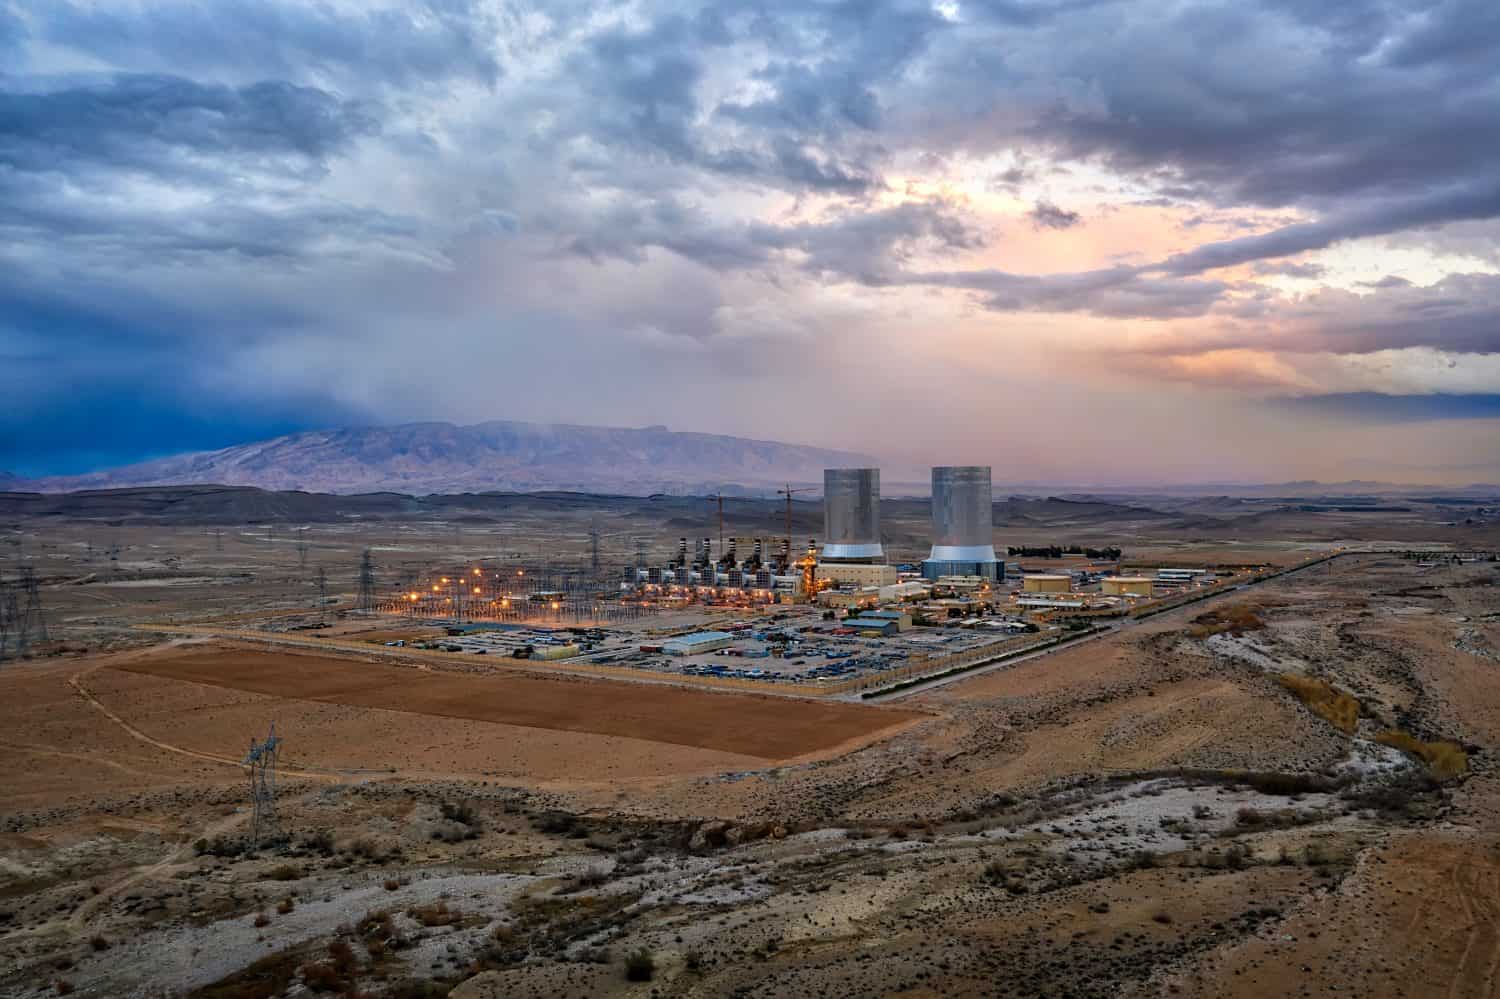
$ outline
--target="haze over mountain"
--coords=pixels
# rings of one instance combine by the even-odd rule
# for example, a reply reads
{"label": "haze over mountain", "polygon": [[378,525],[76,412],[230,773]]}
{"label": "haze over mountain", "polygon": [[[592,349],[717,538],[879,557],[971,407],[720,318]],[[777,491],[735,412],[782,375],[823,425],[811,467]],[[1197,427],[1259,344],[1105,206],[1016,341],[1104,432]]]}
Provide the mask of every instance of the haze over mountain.
{"label": "haze over mountain", "polygon": [[669,431],[666,427],[622,428],[493,421],[467,426],[436,422],[298,433],[212,451],[191,453],[85,474],[16,482],[10,487],[50,492],[131,486],[212,483],[345,494],[387,491],[418,494],[513,490],[571,490],[638,495],[657,493],[701,493],[723,488],[765,491],[787,481],[820,483],[825,466],[879,464],[874,457],[851,452],[717,435]]}

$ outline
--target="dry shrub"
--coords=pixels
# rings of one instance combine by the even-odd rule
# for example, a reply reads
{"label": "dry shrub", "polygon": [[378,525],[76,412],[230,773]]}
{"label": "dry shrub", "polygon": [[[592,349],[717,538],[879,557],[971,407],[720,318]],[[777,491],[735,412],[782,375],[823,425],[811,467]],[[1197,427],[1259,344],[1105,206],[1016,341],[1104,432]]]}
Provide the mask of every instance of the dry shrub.
{"label": "dry shrub", "polygon": [[295,907],[295,902],[291,896],[286,896],[277,906],[276,912],[283,915],[291,913]]}
{"label": "dry shrub", "polygon": [[625,964],[626,979],[630,981],[637,982],[651,981],[656,970],[654,956],[649,949],[643,947],[627,956]]}
{"label": "dry shrub", "polygon": [[446,902],[440,901],[436,903],[424,906],[414,907],[408,910],[409,915],[426,927],[448,926],[458,922],[462,917],[461,911],[455,908],[450,908]]}
{"label": "dry shrub", "polygon": [[1247,604],[1234,604],[1207,612],[1193,619],[1186,632],[1189,636],[1198,639],[1204,639],[1213,635],[1224,633],[1242,635],[1248,632],[1264,629],[1266,625],[1263,619],[1259,617],[1254,608]]}
{"label": "dry shrub", "polygon": [[1440,781],[1451,780],[1465,773],[1468,767],[1468,755],[1460,745],[1446,741],[1424,742],[1402,731],[1389,729],[1376,737],[1378,742],[1398,749],[1423,761],[1434,779]]}
{"label": "dry shrub", "polygon": [[282,864],[272,869],[268,875],[269,879],[279,881],[290,881],[299,879],[302,873],[294,866],[287,864]]}
{"label": "dry shrub", "polygon": [[1346,734],[1352,734],[1356,731],[1360,710],[1359,701],[1351,695],[1338,690],[1324,680],[1292,674],[1283,674],[1278,677],[1279,684],[1295,695],[1312,711]]}
{"label": "dry shrub", "polygon": [[263,909],[256,914],[252,924],[257,928],[262,928],[268,925],[271,921],[269,916]]}
{"label": "dry shrub", "polygon": [[309,989],[318,992],[341,992],[347,988],[348,982],[333,966],[321,963],[309,963],[301,967],[300,972],[304,982]]}

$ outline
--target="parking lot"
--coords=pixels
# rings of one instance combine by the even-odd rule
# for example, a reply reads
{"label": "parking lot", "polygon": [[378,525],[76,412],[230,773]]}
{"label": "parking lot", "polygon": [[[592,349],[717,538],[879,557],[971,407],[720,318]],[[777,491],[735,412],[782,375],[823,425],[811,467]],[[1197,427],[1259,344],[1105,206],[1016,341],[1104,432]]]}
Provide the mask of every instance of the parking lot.
{"label": "parking lot", "polygon": [[958,626],[910,628],[879,638],[835,620],[825,620],[816,609],[800,608],[742,619],[705,621],[702,629],[723,632],[731,637],[725,646],[697,654],[677,656],[662,650],[667,639],[646,629],[621,627],[549,629],[516,625],[473,625],[451,628],[448,635],[423,641],[422,646],[465,655],[492,655],[548,661],[563,665],[585,664],[639,670],[675,676],[725,678],[766,683],[821,684],[901,669],[922,660],[966,652],[1004,637],[992,629],[963,628]]}

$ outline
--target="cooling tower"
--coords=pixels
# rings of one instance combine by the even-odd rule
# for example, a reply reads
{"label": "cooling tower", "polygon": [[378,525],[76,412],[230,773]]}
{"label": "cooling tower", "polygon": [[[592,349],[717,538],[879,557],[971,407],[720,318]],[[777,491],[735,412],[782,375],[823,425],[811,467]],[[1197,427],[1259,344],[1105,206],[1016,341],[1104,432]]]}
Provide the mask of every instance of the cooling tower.
{"label": "cooling tower", "polygon": [[928,559],[923,562],[923,576],[932,579],[947,575],[975,575],[988,579],[1003,579],[1004,563],[997,559],[993,546],[991,472],[989,466],[940,466],[932,468],[931,479],[932,501],[932,548]]}
{"label": "cooling tower", "polygon": [[881,542],[879,512],[879,468],[851,468],[847,469],[824,469],[825,529],[821,560],[833,562],[883,562],[884,554]]}

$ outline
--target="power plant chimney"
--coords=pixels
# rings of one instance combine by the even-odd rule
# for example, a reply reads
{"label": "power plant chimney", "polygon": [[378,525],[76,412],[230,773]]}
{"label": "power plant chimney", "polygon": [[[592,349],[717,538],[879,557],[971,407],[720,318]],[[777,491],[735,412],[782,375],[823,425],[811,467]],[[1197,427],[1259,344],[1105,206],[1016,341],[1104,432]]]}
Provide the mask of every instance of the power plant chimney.
{"label": "power plant chimney", "polygon": [[885,561],[880,531],[879,504],[879,468],[847,468],[843,469],[824,469],[825,538],[821,556],[822,561],[852,563],[880,563]]}
{"label": "power plant chimney", "polygon": [[991,470],[989,466],[939,466],[931,469],[932,505],[932,546],[929,558],[922,563],[923,578],[933,579],[947,575],[979,576],[989,580],[1004,579],[1004,562],[997,559],[993,546]]}

